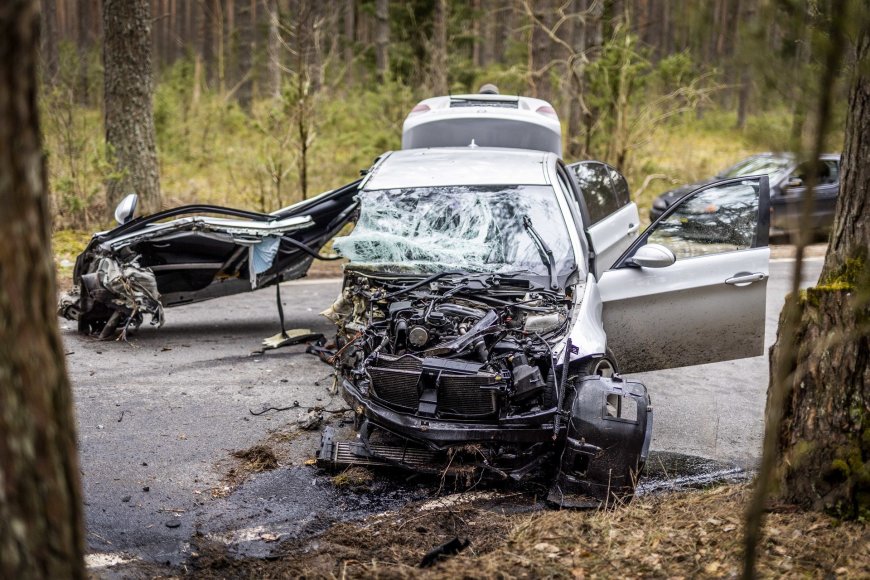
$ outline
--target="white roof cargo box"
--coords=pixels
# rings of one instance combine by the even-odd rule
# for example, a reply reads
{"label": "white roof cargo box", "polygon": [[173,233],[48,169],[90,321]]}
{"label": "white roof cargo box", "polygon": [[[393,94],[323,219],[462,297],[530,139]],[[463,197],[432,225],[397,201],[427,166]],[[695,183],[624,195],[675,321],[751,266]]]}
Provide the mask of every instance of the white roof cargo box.
{"label": "white roof cargo box", "polygon": [[405,120],[403,127],[402,149],[467,146],[473,143],[481,147],[493,147],[514,148],[551,152],[561,157],[562,151],[561,126],[554,108],[546,101],[533,98],[482,93],[430,98],[422,101],[414,107]]}

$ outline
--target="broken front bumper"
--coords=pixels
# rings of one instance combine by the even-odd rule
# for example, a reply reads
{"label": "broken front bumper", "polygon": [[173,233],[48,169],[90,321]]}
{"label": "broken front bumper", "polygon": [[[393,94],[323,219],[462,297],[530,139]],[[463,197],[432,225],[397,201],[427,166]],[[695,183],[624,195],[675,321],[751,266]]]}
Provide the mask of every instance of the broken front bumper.
{"label": "broken front bumper", "polygon": [[342,392],[346,401],[357,414],[363,416],[374,425],[398,436],[412,440],[431,450],[443,450],[453,446],[487,442],[496,442],[518,444],[530,444],[553,441],[555,410],[518,415],[501,418],[497,424],[466,421],[447,421],[429,417],[421,417],[395,411],[362,394],[352,382],[346,379],[342,382]]}

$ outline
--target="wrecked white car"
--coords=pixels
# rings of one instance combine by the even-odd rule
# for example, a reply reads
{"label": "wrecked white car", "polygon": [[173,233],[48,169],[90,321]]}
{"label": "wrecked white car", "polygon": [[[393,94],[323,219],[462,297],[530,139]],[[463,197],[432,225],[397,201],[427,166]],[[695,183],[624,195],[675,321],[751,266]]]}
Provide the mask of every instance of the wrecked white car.
{"label": "wrecked white car", "polygon": [[[765,177],[718,182],[692,193],[639,236],[637,212],[621,174],[597,161],[565,166],[554,153],[474,147],[399,151],[383,156],[360,186],[360,213],[355,230],[334,242],[334,249],[349,259],[342,293],[326,313],[340,328],[334,361],[344,395],[357,417],[358,439],[340,443],[331,429],[325,430],[319,457],[320,465],[377,464],[403,466],[414,470],[519,479],[530,473],[550,475],[550,500],[560,505],[585,505],[632,493],[650,447],[653,410],[645,386],[619,377],[620,372],[650,370],[758,355],[762,350],[767,267],[767,181]],[[734,203],[732,230],[726,238],[715,228],[708,239],[678,213],[684,204],[703,205],[711,195],[719,206]]]}
{"label": "wrecked white car", "polygon": [[[588,505],[632,494],[650,446],[653,410],[645,386],[620,374],[760,355],[762,351],[768,256],[768,183],[766,177],[732,179],[706,185],[675,203],[643,233],[624,178],[614,168],[594,161],[565,165],[553,152],[475,147],[402,150],[382,155],[363,180],[269,215],[196,205],[136,220],[96,236],[76,264],[75,280],[80,292],[61,305],[62,313],[78,320],[82,331],[107,333],[151,313],[159,324],[161,308],[257,288],[302,275],[319,250],[347,221],[357,221],[351,234],[335,239],[334,250],[349,259],[341,293],[325,314],[338,325],[336,343],[330,357],[342,392],[355,415],[358,435],[354,441],[338,441],[332,428],[325,428],[317,463],[325,468],[353,464],[394,466],[470,479],[544,477],[551,485],[550,500],[559,505]],[[689,218],[714,205],[720,219],[705,233],[703,220]],[[203,212],[227,214],[234,219],[178,216]]]}

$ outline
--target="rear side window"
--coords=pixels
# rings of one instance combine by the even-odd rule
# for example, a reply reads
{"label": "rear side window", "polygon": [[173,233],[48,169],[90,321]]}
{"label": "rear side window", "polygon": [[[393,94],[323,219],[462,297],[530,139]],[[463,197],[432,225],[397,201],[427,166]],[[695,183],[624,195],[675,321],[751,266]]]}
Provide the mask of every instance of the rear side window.
{"label": "rear side window", "polygon": [[584,162],[569,166],[575,175],[588,209],[592,224],[596,223],[616,211],[624,204],[620,204],[611,180],[609,168],[603,164],[595,162]]}

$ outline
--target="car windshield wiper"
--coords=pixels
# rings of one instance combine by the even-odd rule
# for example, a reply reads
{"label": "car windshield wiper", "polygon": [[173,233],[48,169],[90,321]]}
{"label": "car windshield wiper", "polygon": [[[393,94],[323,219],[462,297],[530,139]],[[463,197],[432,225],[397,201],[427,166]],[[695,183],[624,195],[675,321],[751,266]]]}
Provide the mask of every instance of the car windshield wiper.
{"label": "car windshield wiper", "polygon": [[554,290],[558,289],[558,282],[556,276],[556,264],[553,252],[534,227],[531,219],[527,214],[523,218],[523,224],[529,235],[533,240],[538,250],[543,263],[547,266],[550,282],[550,287]]}

